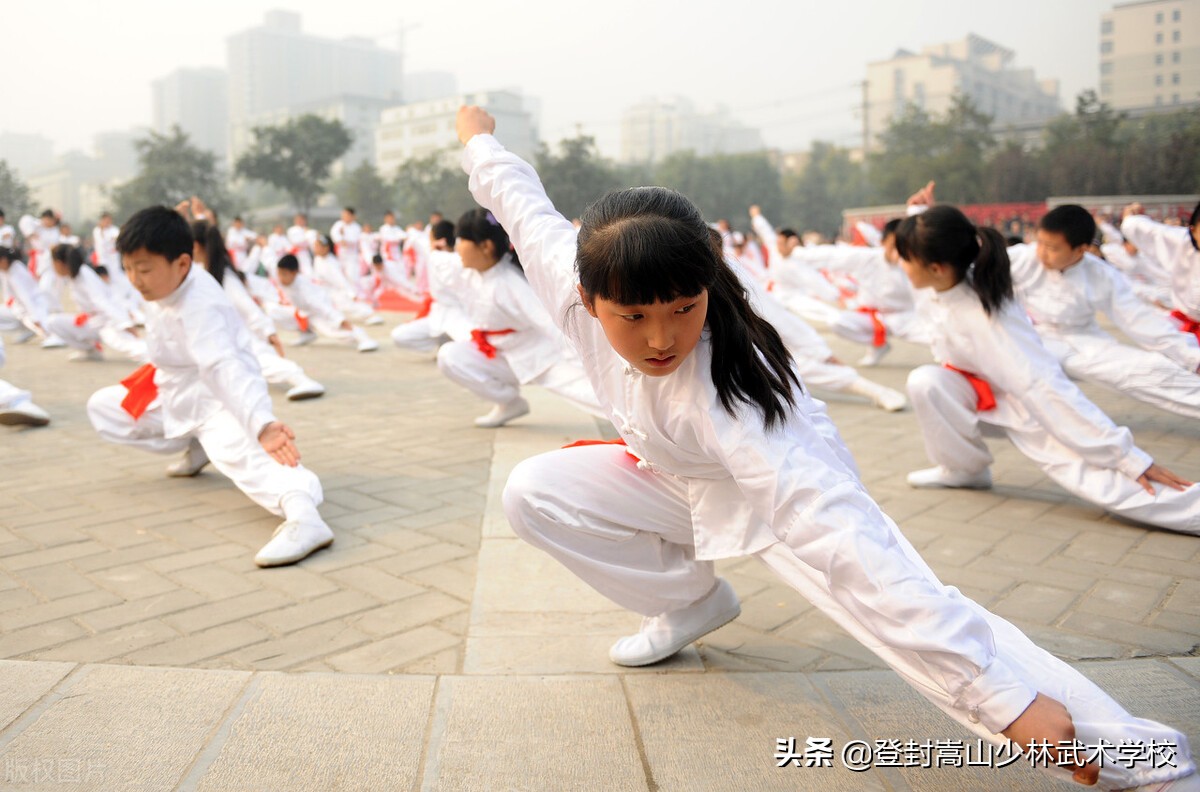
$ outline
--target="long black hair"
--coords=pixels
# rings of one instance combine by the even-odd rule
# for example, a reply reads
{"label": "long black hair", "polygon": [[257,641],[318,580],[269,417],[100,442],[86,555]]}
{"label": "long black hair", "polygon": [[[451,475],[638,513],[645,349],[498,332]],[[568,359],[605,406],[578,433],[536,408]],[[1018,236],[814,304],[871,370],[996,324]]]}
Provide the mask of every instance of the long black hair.
{"label": "long black hair", "polygon": [[245,284],[245,277],[233,264],[219,229],[206,220],[202,219],[192,222],[192,232],[195,241],[205,247],[206,269],[218,283],[222,284],[227,273],[231,272]]}
{"label": "long black hair", "polygon": [[85,260],[81,250],[76,246],[65,244],[58,244],[52,248],[51,254],[52,260],[62,262],[66,264],[69,270],[71,279],[76,278],[85,264]]}
{"label": "long black hair", "polygon": [[977,228],[958,208],[943,204],[929,208],[923,213],[905,218],[896,230],[896,249],[902,259],[922,265],[941,264],[953,267],[957,283],[965,280],[978,295],[986,313],[993,314],[1014,297],[1010,263],[1004,238],[998,231],[990,228]]}
{"label": "long black hair", "polygon": [[508,254],[517,266],[521,266],[516,253],[512,248],[508,234],[491,212],[481,207],[463,213],[454,229],[455,236],[481,246],[485,241],[491,241],[494,245],[496,261]]}
{"label": "long black hair", "polygon": [[1200,222],[1200,203],[1197,204],[1190,216],[1188,223],[1190,241],[1194,249],[1200,252],[1200,241],[1198,241],[1194,230],[1198,222]]}
{"label": "long black hair", "polygon": [[707,325],[711,334],[712,354],[711,375],[723,408],[733,414],[738,401],[760,408],[767,428],[783,421],[801,385],[789,353],[775,328],[755,312],[738,277],[725,262],[719,245],[715,244],[700,212],[683,194],[661,187],[644,187],[611,192],[588,207],[581,217],[576,263],[581,286],[589,302],[597,297],[626,306],[671,301],[708,291]]}

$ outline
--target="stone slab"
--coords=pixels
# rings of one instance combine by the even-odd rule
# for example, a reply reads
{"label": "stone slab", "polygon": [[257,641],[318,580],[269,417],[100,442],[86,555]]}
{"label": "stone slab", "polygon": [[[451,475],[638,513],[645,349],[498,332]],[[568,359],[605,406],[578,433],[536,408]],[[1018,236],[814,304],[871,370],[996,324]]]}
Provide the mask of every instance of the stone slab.
{"label": "stone slab", "polygon": [[4,691],[0,698],[0,732],[11,724],[26,710],[49,692],[76,666],[72,663],[31,662],[0,660],[0,690]]}

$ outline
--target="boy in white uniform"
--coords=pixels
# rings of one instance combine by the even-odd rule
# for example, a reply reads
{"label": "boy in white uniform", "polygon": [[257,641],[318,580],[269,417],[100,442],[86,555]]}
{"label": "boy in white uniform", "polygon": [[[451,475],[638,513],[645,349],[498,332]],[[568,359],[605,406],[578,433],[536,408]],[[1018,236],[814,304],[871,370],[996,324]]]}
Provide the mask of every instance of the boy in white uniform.
{"label": "boy in white uniform", "polygon": [[290,244],[289,252],[296,257],[299,263],[301,274],[311,275],[312,267],[312,251],[318,236],[316,231],[308,227],[307,216],[301,213],[294,216],[294,224],[287,230],[287,238]]}
{"label": "boy in white uniform", "polygon": [[1125,209],[1121,233],[1140,250],[1148,251],[1170,272],[1171,300],[1171,316],[1181,331],[1193,335],[1200,341],[1200,204],[1194,209],[1186,227],[1176,227],[1156,222],[1144,215],[1140,204],[1134,204]]}
{"label": "boy in white uniform", "polygon": [[378,349],[378,344],[361,329],[352,325],[334,305],[328,293],[299,272],[299,265],[295,256],[287,255],[278,262],[276,271],[282,290],[290,305],[271,306],[268,313],[278,326],[300,331],[301,335],[295,345],[303,345],[315,341],[318,333],[334,339],[355,344],[359,352],[371,352]]}
{"label": "boy in white uniform", "polygon": [[259,566],[289,565],[332,543],[334,536],[317,511],[323,495],[318,477],[301,465],[293,431],[275,417],[265,383],[251,349],[249,333],[218,283],[192,263],[193,236],[184,218],[168,207],[150,207],[135,214],[123,228],[118,243],[129,278],[147,301],[147,339],[151,362],[119,385],[101,389],[89,399],[87,411],[93,425],[104,439],[160,453],[183,452],[183,458],[167,469],[171,476],[192,476],[210,461],[261,507],[286,519],[254,559]]}
{"label": "boy in white uniform", "polygon": [[342,212],[340,220],[334,223],[331,229],[330,236],[334,244],[334,250],[348,281],[355,282],[363,274],[359,246],[362,233],[362,228],[356,220],[355,210],[350,207],[345,207]]}

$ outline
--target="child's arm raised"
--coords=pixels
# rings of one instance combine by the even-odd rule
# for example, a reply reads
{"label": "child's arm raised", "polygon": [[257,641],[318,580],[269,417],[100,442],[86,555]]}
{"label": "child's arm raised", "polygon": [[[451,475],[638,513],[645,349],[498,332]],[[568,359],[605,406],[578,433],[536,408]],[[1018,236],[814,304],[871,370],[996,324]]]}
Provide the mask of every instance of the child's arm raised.
{"label": "child's arm raised", "polygon": [[557,326],[565,330],[567,308],[578,300],[575,260],[577,235],[573,225],[555,209],[532,167],[504,148],[491,134],[495,129],[495,120],[482,108],[471,106],[460,108],[457,119],[458,136],[464,144],[463,167],[470,177],[469,186],[476,201],[492,213],[508,233],[531,286]]}

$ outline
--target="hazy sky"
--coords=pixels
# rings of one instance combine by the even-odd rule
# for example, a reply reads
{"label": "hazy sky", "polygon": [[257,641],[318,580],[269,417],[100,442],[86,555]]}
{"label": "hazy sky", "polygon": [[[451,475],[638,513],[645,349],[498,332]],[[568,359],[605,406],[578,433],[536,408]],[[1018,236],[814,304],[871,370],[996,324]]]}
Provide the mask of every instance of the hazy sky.
{"label": "hazy sky", "polygon": [[976,33],[1016,51],[1018,67],[1032,67],[1039,78],[1059,78],[1064,108],[1072,107],[1074,95],[1098,81],[1099,16],[1114,0],[1010,0],[985,4],[952,0],[869,2],[863,0],[754,2],[607,0],[579,3],[546,0],[386,2],[365,0],[307,3],[254,0],[165,3],[160,0],[5,2],[0,10],[8,71],[0,85],[0,131],[37,132],[53,138],[58,154],[69,148],[89,149],[94,132],[148,126],[151,120],[150,81],[179,67],[224,66],[226,36],[260,23],[266,9],[287,8],[302,13],[304,31],[320,35],[376,37],[381,45],[396,47],[400,25],[408,26],[406,71],[445,70],[458,74],[460,90],[517,87],[542,100],[542,137],[551,142],[574,134],[576,124],[597,137],[606,155],[619,153],[619,119],[623,108],[647,96],[686,95],[705,108],[721,102],[746,123],[761,128],[768,145],[796,150],[819,138],[850,146],[859,143],[858,88],[868,62],[889,58],[899,46],[911,49]]}

